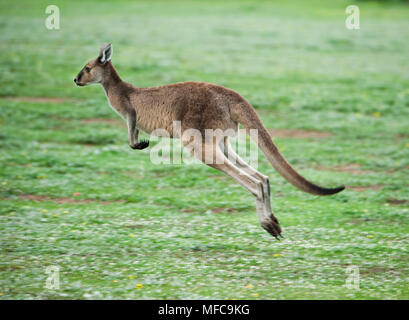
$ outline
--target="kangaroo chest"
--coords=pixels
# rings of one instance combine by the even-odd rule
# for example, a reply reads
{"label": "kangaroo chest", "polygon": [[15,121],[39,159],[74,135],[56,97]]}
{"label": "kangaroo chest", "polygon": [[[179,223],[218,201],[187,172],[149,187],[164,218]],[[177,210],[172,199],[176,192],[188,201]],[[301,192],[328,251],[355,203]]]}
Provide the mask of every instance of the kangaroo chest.
{"label": "kangaroo chest", "polygon": [[111,93],[105,91],[105,93],[107,97],[108,102],[112,109],[124,119],[128,118],[127,117],[128,111],[126,111],[130,108],[127,108],[123,101],[118,95],[110,94]]}

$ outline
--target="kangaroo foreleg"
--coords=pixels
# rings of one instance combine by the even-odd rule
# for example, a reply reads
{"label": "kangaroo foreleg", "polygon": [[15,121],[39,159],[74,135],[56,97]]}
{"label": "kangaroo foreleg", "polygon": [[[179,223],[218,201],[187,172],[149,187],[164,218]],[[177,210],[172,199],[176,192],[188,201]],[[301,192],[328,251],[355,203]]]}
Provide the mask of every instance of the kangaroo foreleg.
{"label": "kangaroo foreleg", "polygon": [[139,143],[138,140],[139,131],[136,126],[136,117],[135,113],[130,113],[127,118],[128,134],[129,144],[132,149],[142,150],[143,149],[147,148],[149,145],[149,141],[145,140],[141,140]]}

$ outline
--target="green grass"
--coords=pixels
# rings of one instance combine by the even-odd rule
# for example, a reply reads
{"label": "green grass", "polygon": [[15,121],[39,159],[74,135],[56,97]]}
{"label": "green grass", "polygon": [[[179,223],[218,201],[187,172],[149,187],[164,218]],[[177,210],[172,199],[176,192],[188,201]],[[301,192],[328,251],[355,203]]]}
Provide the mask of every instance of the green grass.
{"label": "green grass", "polygon": [[[408,217],[409,159],[409,5],[360,1],[361,29],[353,32],[345,28],[345,9],[350,1],[286,1],[280,4],[267,1],[177,1],[54,1],[61,11],[61,30],[49,32],[44,25],[46,1],[0,1],[0,241],[0,299],[81,299],[90,298],[123,299],[409,299],[409,221]],[[283,227],[284,241],[277,242],[259,226],[253,198],[229,178],[203,165],[155,165],[150,162],[149,149],[134,151],[128,147],[126,128],[111,120],[119,118],[110,108],[100,86],[76,88],[72,79],[87,61],[96,57],[101,43],[109,41],[114,45],[113,62],[124,79],[138,86],[151,86],[190,80],[218,83],[238,91],[252,103],[268,128],[311,130],[330,132],[327,138],[275,138],[286,158],[306,177],[324,186],[371,187],[359,192],[351,188],[333,197],[316,197],[300,192],[280,177],[260,155],[259,170],[271,176],[272,206]],[[46,267],[60,266],[60,290],[45,289]],[[360,291],[345,287],[346,267],[357,265],[360,271]],[[61,98],[52,100],[12,99],[8,97]],[[338,170],[347,165],[357,168],[356,172]]]}

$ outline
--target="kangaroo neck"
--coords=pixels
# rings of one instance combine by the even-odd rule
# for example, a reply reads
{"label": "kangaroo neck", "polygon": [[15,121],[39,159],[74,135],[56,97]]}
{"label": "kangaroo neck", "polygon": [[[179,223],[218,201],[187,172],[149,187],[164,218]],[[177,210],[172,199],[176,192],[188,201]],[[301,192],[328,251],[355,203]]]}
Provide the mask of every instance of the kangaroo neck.
{"label": "kangaroo neck", "polygon": [[114,88],[118,88],[123,82],[111,62],[112,61],[108,61],[104,71],[104,76],[101,83],[107,95],[108,95],[112,92],[109,92]]}
{"label": "kangaroo neck", "polygon": [[122,81],[115,69],[110,61],[109,61],[105,67],[103,81],[102,79],[101,84],[105,92],[107,98],[110,105],[122,118],[127,119],[129,115],[131,108],[126,95],[126,83]]}

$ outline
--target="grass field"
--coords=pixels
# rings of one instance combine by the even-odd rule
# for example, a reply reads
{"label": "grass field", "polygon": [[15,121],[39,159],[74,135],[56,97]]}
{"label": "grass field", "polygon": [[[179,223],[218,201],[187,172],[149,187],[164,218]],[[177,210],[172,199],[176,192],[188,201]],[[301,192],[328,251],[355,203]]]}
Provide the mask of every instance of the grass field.
{"label": "grass field", "polygon": [[[44,23],[48,1],[11,1],[0,0],[0,47],[0,299],[284,299],[409,299],[409,41],[409,6],[397,3],[357,2],[361,12],[361,30],[345,29],[345,9],[350,1],[284,1],[280,4],[266,1],[51,1],[60,7],[61,30],[47,30]],[[126,128],[108,104],[100,86],[76,88],[72,80],[87,61],[96,58],[101,42],[112,42],[114,47],[113,62],[123,79],[137,86],[146,87],[191,80],[212,82],[234,89],[251,102],[267,127],[275,130],[276,142],[285,156],[306,178],[325,186],[347,185],[347,190],[333,197],[316,197],[297,190],[277,174],[260,153],[259,170],[270,176],[273,209],[283,228],[284,241],[276,241],[259,226],[254,199],[244,189],[222,174],[203,165],[155,165],[150,162],[149,149],[134,152],[128,145]],[[60,266],[60,290],[45,289],[48,266]],[[347,266],[359,267],[360,291],[346,287]]]}

